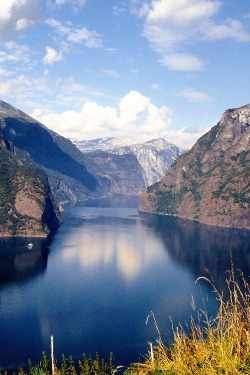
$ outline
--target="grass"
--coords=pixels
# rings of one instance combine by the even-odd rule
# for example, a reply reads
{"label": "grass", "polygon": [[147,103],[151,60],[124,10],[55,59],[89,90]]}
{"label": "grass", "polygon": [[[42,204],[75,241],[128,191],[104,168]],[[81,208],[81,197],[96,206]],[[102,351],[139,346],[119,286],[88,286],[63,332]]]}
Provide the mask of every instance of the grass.
{"label": "grass", "polygon": [[[121,366],[114,368],[112,354],[108,362],[100,359],[98,355],[94,358],[84,356],[76,365],[71,357],[67,359],[63,355],[60,367],[55,368],[55,375],[110,375],[122,372],[126,375],[149,375],[153,374],[186,375],[213,375],[217,374],[224,375],[250,374],[250,286],[240,271],[235,272],[233,268],[228,273],[226,281],[227,288],[226,295],[218,291],[212,281],[205,277],[201,277],[196,281],[205,280],[211,284],[219,305],[218,314],[213,318],[209,318],[207,313],[202,310],[198,310],[198,324],[193,318],[185,329],[181,325],[175,330],[172,344],[168,348],[164,345],[153,312],[152,314],[158,334],[158,338],[155,346],[150,345],[150,350],[143,363],[134,363],[127,369]],[[19,370],[18,375],[51,375],[51,366],[44,353],[40,365],[34,365],[29,361],[29,371]]]}
{"label": "grass", "polygon": [[249,285],[241,272],[237,270],[238,281],[233,269],[231,269],[226,280],[227,286],[227,297],[225,298],[223,294],[219,292],[209,279],[202,277],[197,280],[204,279],[212,284],[214,292],[219,303],[219,309],[216,317],[210,320],[205,311],[199,311],[199,323],[198,324],[192,319],[189,325],[189,334],[181,325],[175,330],[173,342],[170,347],[166,347],[163,343],[160,334],[157,343],[157,344],[148,355],[144,363],[133,364],[128,370],[126,374],[138,374],[142,375],[157,374],[182,375],[196,375],[200,374],[205,375],[225,374],[227,375],[250,374],[250,289]]}

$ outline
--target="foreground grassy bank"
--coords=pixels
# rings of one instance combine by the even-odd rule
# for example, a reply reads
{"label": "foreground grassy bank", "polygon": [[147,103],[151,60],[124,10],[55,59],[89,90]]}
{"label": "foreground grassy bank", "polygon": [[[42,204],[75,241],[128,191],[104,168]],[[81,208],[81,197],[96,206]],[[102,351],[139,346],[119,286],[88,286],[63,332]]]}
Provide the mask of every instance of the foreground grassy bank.
{"label": "foreground grassy bank", "polygon": [[[219,309],[216,317],[210,319],[205,311],[199,311],[199,324],[192,319],[187,329],[180,326],[175,330],[173,344],[167,348],[163,343],[160,333],[156,344],[147,355],[144,363],[133,363],[128,369],[121,366],[115,368],[112,355],[108,361],[101,360],[97,354],[95,358],[83,356],[82,360],[75,363],[71,357],[67,359],[63,356],[60,368],[55,367],[55,375],[110,375],[115,373],[138,374],[148,375],[153,374],[186,375],[208,375],[221,374],[225,375],[250,374],[250,288],[249,284],[240,271],[235,274],[233,268],[228,274],[227,281],[227,293],[226,297],[213,286],[213,291],[219,303]],[[34,365],[30,362],[28,371],[18,370],[19,375],[51,375],[51,365],[44,353],[40,365]],[[211,283],[210,279],[200,278],[206,280]]]}

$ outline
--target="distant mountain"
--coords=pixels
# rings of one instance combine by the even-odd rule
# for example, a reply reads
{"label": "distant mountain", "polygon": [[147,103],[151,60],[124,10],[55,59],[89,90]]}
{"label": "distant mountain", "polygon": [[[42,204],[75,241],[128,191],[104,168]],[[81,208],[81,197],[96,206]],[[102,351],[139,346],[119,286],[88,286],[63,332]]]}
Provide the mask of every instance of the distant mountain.
{"label": "distant mountain", "polygon": [[90,140],[85,140],[81,141],[73,140],[72,141],[83,153],[87,153],[99,150],[118,155],[134,155],[137,159],[143,171],[144,186],[146,187],[160,180],[164,175],[169,167],[177,157],[185,151],[170,143],[163,139],[156,139],[145,142],[139,142],[133,139],[120,139],[112,137],[108,138],[101,138]]}
{"label": "distant mountain", "polygon": [[103,151],[95,151],[84,155],[87,169],[94,175],[95,175],[103,191],[103,196],[122,195],[137,195],[143,192],[146,187],[143,176],[143,170],[136,157],[131,154],[119,155],[113,154]]}
{"label": "distant mountain", "polygon": [[85,155],[69,140],[57,134],[21,111],[0,100],[0,119],[3,124],[3,136],[16,147],[29,153],[30,157],[36,164],[44,169],[48,175],[50,181],[58,195],[61,202],[81,200],[89,198],[98,198],[110,196],[113,194],[137,194],[145,189],[142,169],[135,156],[131,155],[127,156],[110,154],[100,151]]}
{"label": "distant mountain", "polygon": [[127,146],[131,146],[138,143],[136,140],[129,138],[122,139],[113,137],[105,137],[103,138],[98,138],[90,140],[82,140],[78,141],[78,140],[72,138],[71,141],[84,153],[96,151],[104,151],[108,152],[113,149],[122,147]]}
{"label": "distant mountain", "polygon": [[191,150],[177,159],[169,169],[161,181],[147,188],[141,199],[139,211],[168,215],[172,215],[199,221],[206,224],[229,227],[250,228],[250,111],[250,104],[240,108],[227,110],[218,124],[198,140]]}
{"label": "distant mountain", "polygon": [[28,154],[17,149],[7,141],[4,138],[2,134],[2,125],[0,122],[0,236],[14,236],[45,237],[52,231],[59,227],[61,220],[60,214],[54,197],[51,191],[45,172],[35,166],[32,162]]}

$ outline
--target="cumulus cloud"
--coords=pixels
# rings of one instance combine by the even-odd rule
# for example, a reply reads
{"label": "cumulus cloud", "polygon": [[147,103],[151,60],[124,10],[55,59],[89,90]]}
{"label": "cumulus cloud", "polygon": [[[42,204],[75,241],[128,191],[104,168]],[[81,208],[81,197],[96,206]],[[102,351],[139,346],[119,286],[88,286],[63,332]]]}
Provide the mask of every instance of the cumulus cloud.
{"label": "cumulus cloud", "polygon": [[47,46],[46,49],[46,54],[43,59],[43,63],[47,65],[51,65],[55,63],[56,62],[61,61],[63,58],[62,52],[57,52],[54,48]]}
{"label": "cumulus cloud", "polygon": [[7,38],[13,35],[18,32],[22,31],[34,23],[37,19],[40,11],[39,0],[10,0],[6,1],[0,1],[0,38]]}
{"label": "cumulus cloud", "polygon": [[[192,48],[195,44],[200,42],[221,40],[226,38],[230,38],[236,41],[243,41],[250,40],[250,37],[245,30],[244,25],[239,21],[232,19],[225,20],[217,24],[215,18],[223,4],[223,1],[201,0],[180,0],[176,1],[162,0],[151,0],[148,2],[138,2],[136,15],[144,20],[144,29],[143,34],[148,40],[151,46],[160,56],[160,61],[173,70],[187,72],[201,70],[205,64],[196,56],[191,52]],[[133,3],[133,13],[135,13],[135,6]]]}
{"label": "cumulus cloud", "polygon": [[171,128],[173,114],[172,110],[166,106],[158,107],[154,105],[149,97],[143,95],[137,91],[131,91],[119,100],[117,107],[105,106],[89,101],[85,102],[81,110],[77,111],[67,111],[60,113],[51,112],[45,113],[38,108],[34,111],[32,115],[49,128],[68,138],[85,139],[90,139],[111,136],[122,138],[134,138],[140,140],[149,140],[155,138],[163,138],[184,148],[190,147],[205,131],[200,130],[195,133],[184,128],[175,130]]}
{"label": "cumulus cloud", "polygon": [[108,106],[103,106],[94,102],[89,101],[84,103],[81,111],[69,111],[61,113],[50,113],[39,116],[39,121],[44,122],[47,126],[52,128],[59,133],[65,136],[85,139],[89,139],[97,137],[113,136],[122,137],[134,136],[135,138],[146,139],[153,137],[164,137],[167,133],[167,129],[171,122],[172,112],[169,108],[165,107],[158,108],[152,104],[150,99],[136,91],[131,91],[119,101],[117,108]]}

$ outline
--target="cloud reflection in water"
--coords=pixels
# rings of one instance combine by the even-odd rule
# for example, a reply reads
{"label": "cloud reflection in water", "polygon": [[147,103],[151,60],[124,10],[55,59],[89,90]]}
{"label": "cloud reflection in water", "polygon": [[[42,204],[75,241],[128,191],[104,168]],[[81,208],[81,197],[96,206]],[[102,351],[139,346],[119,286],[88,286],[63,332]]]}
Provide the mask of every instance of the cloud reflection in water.
{"label": "cloud reflection in water", "polygon": [[[84,269],[90,270],[92,268],[96,269],[104,265],[115,263],[113,266],[118,268],[126,279],[133,282],[139,275],[141,271],[154,262],[156,248],[162,249],[161,240],[158,238],[159,246],[157,246],[155,235],[149,236],[147,228],[143,227],[138,218],[132,218],[106,217],[101,219],[91,217],[91,226],[83,225],[73,229],[68,234],[64,240],[62,255],[64,260],[68,262],[78,259]],[[128,231],[124,230],[124,222],[125,220]],[[111,220],[113,225],[110,225]]]}

